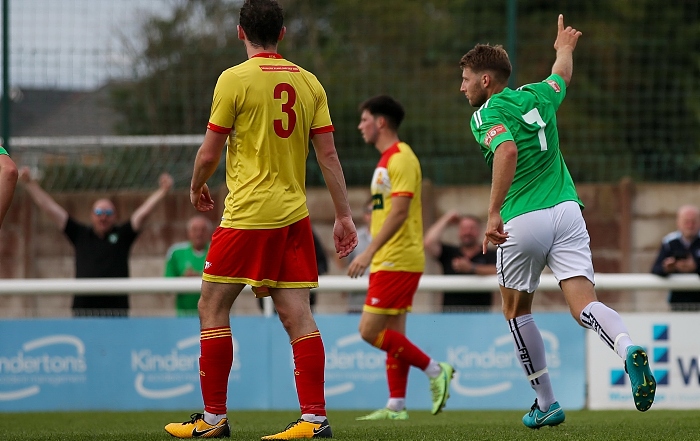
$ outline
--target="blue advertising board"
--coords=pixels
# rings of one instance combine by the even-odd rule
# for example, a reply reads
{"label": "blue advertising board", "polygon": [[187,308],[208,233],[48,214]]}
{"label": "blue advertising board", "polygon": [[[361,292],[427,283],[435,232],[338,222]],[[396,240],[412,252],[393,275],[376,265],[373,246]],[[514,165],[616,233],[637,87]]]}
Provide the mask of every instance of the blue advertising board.
{"label": "blue advertising board", "polygon": [[[197,318],[149,318],[87,319],[0,320],[0,411],[81,410],[202,409],[198,364],[199,352],[199,326]],[[448,409],[522,409],[530,406],[535,397],[516,358],[507,325],[500,314],[413,314],[408,319],[408,337],[434,359],[451,363],[457,370],[452,386]],[[234,341],[234,363],[229,380],[228,408],[233,409],[298,409],[293,374],[293,359],[288,337],[276,318],[234,316],[231,322]],[[385,353],[362,341],[357,331],[358,315],[316,316],[326,350],[326,398],[329,409],[369,409],[383,406],[388,396],[385,372]],[[545,341],[550,374],[558,401],[567,409],[583,408],[585,391],[584,332],[566,313],[536,314],[536,319]],[[412,409],[430,409],[430,395],[427,377],[416,369],[411,369],[406,405]]]}

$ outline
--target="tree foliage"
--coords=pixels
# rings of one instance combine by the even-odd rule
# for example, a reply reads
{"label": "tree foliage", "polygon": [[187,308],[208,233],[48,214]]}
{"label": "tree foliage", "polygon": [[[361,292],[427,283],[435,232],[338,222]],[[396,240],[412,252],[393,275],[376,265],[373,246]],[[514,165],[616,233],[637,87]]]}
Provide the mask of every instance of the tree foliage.
{"label": "tree foliage", "polygon": [[119,133],[136,135],[155,134],[181,134],[202,133],[206,127],[214,86],[220,73],[227,68],[244,60],[245,52],[237,38],[236,26],[239,8],[230,2],[215,0],[190,0],[177,3],[170,18],[150,17],[145,19],[142,27],[143,51],[138,55],[134,66],[135,80],[115,85],[112,90],[113,105],[124,117],[124,121],[118,129]]}
{"label": "tree foliage", "polygon": [[[339,152],[350,183],[361,184],[368,180],[377,155],[373,148],[363,144],[356,130],[358,120],[357,105],[368,96],[389,92],[403,103],[408,113],[400,134],[421,156],[425,176],[440,184],[487,182],[490,174],[468,129],[472,110],[460,92],[459,58],[478,42],[505,44],[508,26],[505,8],[510,1],[517,1],[517,84],[539,81],[550,74],[557,15],[564,12],[566,21],[584,32],[575,54],[574,78],[558,117],[563,149],[575,180],[614,180],[628,174],[639,180],[695,180],[700,172],[700,7],[697,0],[662,2],[658,0],[592,0],[562,4],[546,0],[495,0],[488,2],[473,0],[288,0],[283,2],[287,34],[280,46],[281,54],[315,73],[327,89]],[[222,70],[245,60],[245,50],[236,35],[239,1],[219,0],[178,1],[169,17],[146,19],[143,26],[144,49],[136,59],[134,80],[117,85],[113,91],[113,103],[127,121],[118,129],[127,134],[202,133],[207,122],[214,83]],[[310,183],[320,183],[320,174],[311,172]]]}

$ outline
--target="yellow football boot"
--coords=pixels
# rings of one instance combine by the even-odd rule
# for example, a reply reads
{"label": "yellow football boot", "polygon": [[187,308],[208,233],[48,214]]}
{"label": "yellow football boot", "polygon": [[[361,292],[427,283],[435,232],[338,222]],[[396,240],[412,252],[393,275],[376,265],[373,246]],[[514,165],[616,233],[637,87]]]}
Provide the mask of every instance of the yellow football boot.
{"label": "yellow football boot", "polygon": [[261,440],[285,440],[296,439],[319,438],[332,438],[332,431],[327,419],[320,423],[309,422],[299,418],[298,420],[289,424],[284,431],[276,434],[262,437]]}
{"label": "yellow football boot", "polygon": [[191,420],[183,423],[170,423],[165,426],[165,430],[171,435],[178,438],[219,438],[230,437],[230,429],[227,418],[223,418],[220,422],[215,425],[211,425],[206,422],[202,413],[196,413],[191,415]]}

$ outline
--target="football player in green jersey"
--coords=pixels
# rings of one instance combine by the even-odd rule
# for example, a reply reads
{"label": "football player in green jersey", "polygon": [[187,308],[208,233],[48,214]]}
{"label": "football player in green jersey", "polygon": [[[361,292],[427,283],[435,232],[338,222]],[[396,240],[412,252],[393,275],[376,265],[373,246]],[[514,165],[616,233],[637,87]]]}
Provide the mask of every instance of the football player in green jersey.
{"label": "football player in green jersey", "polygon": [[550,76],[541,82],[525,85],[515,90],[507,87],[511,67],[508,55],[502,47],[478,44],[461,58],[462,80],[461,90],[471,105],[477,108],[471,119],[471,129],[492,171],[492,183],[486,231],[483,245],[484,253],[488,242],[498,246],[497,272],[503,300],[503,308],[515,345],[516,354],[537,397],[531,409],[523,418],[523,423],[532,429],[560,424],[566,418],[553,392],[546,364],[544,343],[532,316],[532,303],[544,266],[549,266],[559,283],[573,316],[581,326],[596,331],[601,339],[623,359],[631,381],[635,404],[640,411],[648,410],[653,402],[656,384],[649,367],[647,354],[642,347],[634,345],[622,320],[616,312],[598,301],[594,288],[594,274],[587,230],[581,211],[583,207],[559,148],[556,112],[564,98],[573,73],[573,53],[581,32],[563,24],[563,16],[559,14],[557,37],[554,44],[556,55]]}

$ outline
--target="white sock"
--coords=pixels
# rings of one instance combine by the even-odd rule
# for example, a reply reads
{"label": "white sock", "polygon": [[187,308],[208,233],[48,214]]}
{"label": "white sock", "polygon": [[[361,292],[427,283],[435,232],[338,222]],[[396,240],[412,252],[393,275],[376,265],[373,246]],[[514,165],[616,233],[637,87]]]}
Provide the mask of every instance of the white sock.
{"label": "white sock", "polygon": [[315,423],[322,423],[328,417],[319,415],[311,414],[302,414],[301,418],[305,421]]}
{"label": "white sock", "polygon": [[516,356],[529,380],[531,386],[536,393],[539,410],[547,411],[551,405],[556,401],[547,368],[546,361],[546,356],[543,339],[531,314],[528,314],[523,316],[517,317],[508,321],[510,331],[514,341]]}
{"label": "white sock", "polygon": [[618,354],[623,360],[626,358],[627,350],[633,343],[629,336],[626,326],[617,312],[600,302],[595,301],[588,304],[581,312],[580,319],[585,327],[598,333],[600,339]]}
{"label": "white sock", "polygon": [[204,416],[203,418],[206,423],[210,425],[215,425],[219,423],[222,419],[226,418],[226,414],[215,414],[204,411]]}
{"label": "white sock", "polygon": [[435,378],[440,375],[442,369],[438,363],[438,362],[432,359],[430,359],[430,361],[428,365],[424,370],[425,373],[431,378]]}
{"label": "white sock", "polygon": [[386,407],[391,410],[395,412],[399,412],[405,408],[405,398],[389,398]]}

